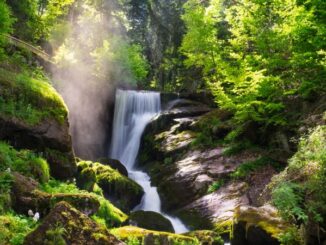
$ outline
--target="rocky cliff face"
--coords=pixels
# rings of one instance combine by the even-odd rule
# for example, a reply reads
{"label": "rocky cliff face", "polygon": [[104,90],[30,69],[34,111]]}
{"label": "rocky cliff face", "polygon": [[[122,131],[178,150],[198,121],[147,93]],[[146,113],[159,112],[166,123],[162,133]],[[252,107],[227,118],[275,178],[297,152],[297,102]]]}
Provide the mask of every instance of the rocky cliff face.
{"label": "rocky cliff face", "polygon": [[[230,127],[227,122],[228,114],[217,109],[211,109],[206,105],[199,102],[183,99],[176,99],[157,117],[146,128],[139,157],[139,165],[149,173],[153,182],[158,188],[165,209],[181,217],[188,226],[194,229],[213,229],[224,235],[233,233],[234,241],[238,244],[254,244],[251,237],[249,242],[241,236],[241,232],[234,232],[233,226],[239,230],[243,229],[245,222],[237,210],[242,207],[259,206],[264,205],[268,197],[262,192],[276,171],[272,166],[268,165],[263,167],[244,178],[238,178],[232,177],[242,165],[260,158],[260,152],[248,150],[232,155],[224,154],[225,146],[198,147],[195,143],[203,129],[198,125],[205,120],[210,120],[210,114],[218,115],[219,120],[224,122],[216,125],[212,132],[218,137],[223,137]],[[253,224],[252,234],[258,235],[257,244],[278,244],[276,231],[272,234],[265,226],[260,226]],[[278,216],[274,213],[266,212],[266,216],[260,217],[264,222],[269,222]],[[249,219],[261,212],[253,208],[252,212],[246,212]]]}

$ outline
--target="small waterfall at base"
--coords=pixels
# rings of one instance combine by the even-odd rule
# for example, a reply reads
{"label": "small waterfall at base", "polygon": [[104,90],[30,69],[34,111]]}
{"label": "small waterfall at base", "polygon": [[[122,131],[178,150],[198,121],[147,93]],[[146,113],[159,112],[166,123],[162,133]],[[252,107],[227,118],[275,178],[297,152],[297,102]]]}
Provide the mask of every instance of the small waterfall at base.
{"label": "small waterfall at base", "polygon": [[178,218],[172,217],[162,212],[161,207],[161,201],[156,187],[151,186],[150,178],[145,172],[135,169],[135,161],[138,153],[142,134],[146,126],[154,116],[160,112],[161,108],[160,94],[156,92],[138,91],[122,90],[117,90],[116,95],[112,137],[110,153],[110,157],[120,160],[125,165],[128,170],[130,177],[143,187],[145,193],[141,202],[135,209],[136,210],[154,211],[160,213],[170,220],[176,233],[181,233],[189,231]]}

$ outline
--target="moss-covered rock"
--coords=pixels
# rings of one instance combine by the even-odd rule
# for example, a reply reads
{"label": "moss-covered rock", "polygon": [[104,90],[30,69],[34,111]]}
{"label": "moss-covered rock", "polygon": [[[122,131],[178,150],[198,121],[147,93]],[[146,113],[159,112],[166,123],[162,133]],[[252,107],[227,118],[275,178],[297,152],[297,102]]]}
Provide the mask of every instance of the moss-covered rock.
{"label": "moss-covered rock", "polygon": [[171,233],[165,232],[161,232],[149,230],[144,229],[132,226],[127,226],[123,227],[110,230],[111,233],[116,236],[123,241],[127,242],[130,241],[136,241],[141,244],[142,243],[147,245],[158,244],[164,244],[169,245],[180,244],[195,245],[200,244],[197,239],[192,237]]}
{"label": "moss-covered rock", "polygon": [[88,215],[91,215],[97,212],[100,206],[99,200],[93,195],[89,194],[82,194],[78,193],[72,194],[51,194],[38,190],[39,183],[31,178],[26,177],[18,173],[13,173],[13,184],[11,193],[12,205],[13,209],[17,212],[27,215],[29,210],[40,213],[42,217],[46,215],[55,204],[61,201],[65,201],[69,203],[82,212]]}
{"label": "moss-covered rock", "polygon": [[52,154],[45,154],[50,166],[51,174],[55,177],[62,179],[70,178],[75,174],[76,166],[72,151],[71,138],[69,134],[68,114],[67,109],[61,97],[50,84],[48,81],[33,78],[26,73],[16,73],[0,68],[0,140],[4,140],[9,142],[16,148],[21,148],[30,149],[36,152],[45,152],[49,149],[59,152],[66,160],[54,158]]}
{"label": "moss-covered rock", "polygon": [[86,161],[82,161],[78,163],[78,167],[80,171],[84,171],[86,169],[91,169],[95,172],[97,184],[102,188],[105,196],[109,198],[110,201],[123,211],[127,212],[140,203],[142,196],[144,192],[141,186],[134,181],[126,177],[110,167],[97,162]]}
{"label": "moss-covered rock", "polygon": [[76,179],[76,183],[79,188],[88,191],[93,191],[96,183],[96,175],[95,171],[91,168],[87,168],[81,169],[83,168],[78,168],[78,173]]}
{"label": "moss-covered rock", "polygon": [[24,245],[36,245],[53,244],[53,239],[57,238],[64,241],[67,244],[71,244],[82,245],[87,244],[91,245],[106,244],[110,245],[117,244],[124,244],[115,237],[105,228],[97,224],[87,216],[77,210],[65,202],[58,203],[44,219],[39,227],[32,232],[25,238]]}
{"label": "moss-covered rock", "polygon": [[199,230],[195,231],[192,231],[184,234],[184,235],[192,237],[197,238],[201,245],[224,245],[224,241],[223,240],[216,232],[209,230]]}
{"label": "moss-covered rock", "polygon": [[170,232],[174,232],[174,229],[172,224],[171,221],[166,218],[162,215],[158,213],[150,211],[145,211],[139,210],[141,211],[135,211],[130,214],[127,222],[131,225],[132,225],[146,229],[150,230],[161,231]]}
{"label": "moss-covered rock", "polygon": [[99,162],[105,165],[109,165],[111,168],[116,170],[121,174],[127,177],[128,177],[128,171],[126,167],[118,160],[117,159],[105,158],[96,159],[98,160],[96,161]]}
{"label": "moss-covered rock", "polygon": [[289,224],[285,223],[279,215],[276,209],[270,205],[266,205],[258,208],[248,206],[244,206],[237,208],[234,217],[233,233],[232,240],[232,244],[237,245],[247,244],[264,245],[280,245],[279,237],[290,228]]}

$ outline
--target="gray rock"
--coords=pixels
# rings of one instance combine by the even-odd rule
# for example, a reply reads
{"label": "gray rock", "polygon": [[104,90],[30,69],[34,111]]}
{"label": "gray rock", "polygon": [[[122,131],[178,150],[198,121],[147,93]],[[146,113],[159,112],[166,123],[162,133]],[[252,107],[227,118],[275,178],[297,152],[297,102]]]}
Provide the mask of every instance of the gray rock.
{"label": "gray rock", "polygon": [[158,231],[173,232],[174,232],[173,226],[170,220],[169,220],[162,215],[158,213],[151,211],[145,211],[139,210],[141,211],[135,211],[131,213],[127,222],[128,223],[132,225],[140,227],[145,229]]}

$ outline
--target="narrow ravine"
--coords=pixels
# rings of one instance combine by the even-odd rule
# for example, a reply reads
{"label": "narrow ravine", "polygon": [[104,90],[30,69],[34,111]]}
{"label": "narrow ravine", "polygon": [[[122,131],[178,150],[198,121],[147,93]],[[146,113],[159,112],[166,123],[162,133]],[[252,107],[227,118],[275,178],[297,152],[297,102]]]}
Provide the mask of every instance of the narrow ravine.
{"label": "narrow ravine", "polygon": [[130,177],[143,187],[145,193],[140,204],[134,209],[137,210],[152,211],[160,213],[171,221],[172,224],[176,233],[181,233],[189,231],[181,221],[181,220],[163,213],[161,207],[161,201],[156,187],[151,186],[150,177],[144,172],[135,168],[135,164],[140,145],[141,137],[146,126],[154,116],[160,112],[161,108],[160,94],[157,92],[123,90],[117,90],[116,95],[116,100],[114,116],[112,140],[111,142],[110,155],[111,158],[119,159],[125,166],[128,170]]}

